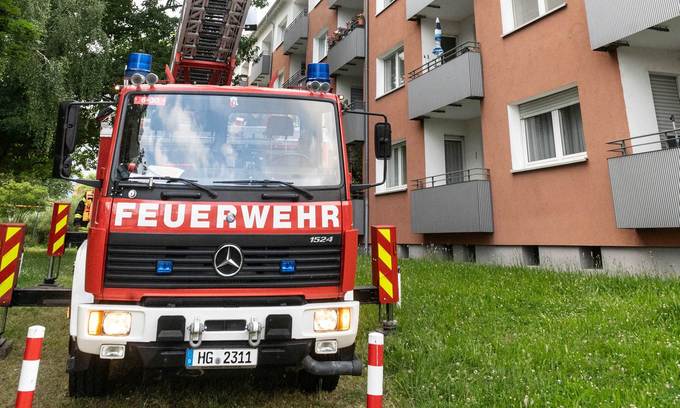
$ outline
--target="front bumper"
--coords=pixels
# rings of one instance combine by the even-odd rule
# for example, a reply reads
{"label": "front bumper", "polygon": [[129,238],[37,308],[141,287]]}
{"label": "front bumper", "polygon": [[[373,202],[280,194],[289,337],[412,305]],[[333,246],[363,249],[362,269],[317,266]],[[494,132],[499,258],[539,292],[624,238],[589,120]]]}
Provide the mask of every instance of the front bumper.
{"label": "front bumper", "polygon": [[[145,367],[162,368],[184,367],[184,353],[189,346],[190,334],[189,326],[198,319],[201,323],[219,321],[234,322],[255,320],[264,326],[262,342],[257,346],[259,355],[258,366],[302,366],[308,371],[331,369],[331,362],[352,362],[350,370],[346,364],[332,368],[339,374],[356,374],[358,361],[354,356],[353,351],[357,333],[359,316],[359,301],[340,301],[287,306],[216,307],[148,307],[136,305],[83,304],[78,306],[76,343],[79,353],[98,356],[102,345],[125,345],[125,356],[136,355]],[[88,318],[92,311],[122,311],[131,313],[131,330],[127,336],[88,335]],[[233,348],[248,347],[248,330],[225,323],[224,327],[213,327],[201,333],[201,348]],[[315,332],[313,328],[314,311],[319,309],[349,307],[351,316],[350,329],[346,331]],[[315,342],[320,340],[333,340],[337,342],[338,354],[314,355]],[[281,320],[289,322],[289,327],[272,329],[269,325]],[[314,360],[302,363],[309,356]],[[174,322],[170,327],[166,322]]]}

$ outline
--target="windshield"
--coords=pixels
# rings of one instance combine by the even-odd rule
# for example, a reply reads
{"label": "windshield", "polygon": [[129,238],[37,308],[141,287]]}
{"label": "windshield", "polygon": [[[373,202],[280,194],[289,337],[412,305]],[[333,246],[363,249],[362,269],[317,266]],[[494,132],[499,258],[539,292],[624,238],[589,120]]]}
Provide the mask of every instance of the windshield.
{"label": "windshield", "polygon": [[195,94],[135,94],[128,97],[119,158],[117,178],[133,180],[151,177],[186,178],[206,185],[218,181],[241,180],[280,180],[300,186],[337,186],[341,184],[341,168],[337,119],[334,104],[322,101],[266,97]]}

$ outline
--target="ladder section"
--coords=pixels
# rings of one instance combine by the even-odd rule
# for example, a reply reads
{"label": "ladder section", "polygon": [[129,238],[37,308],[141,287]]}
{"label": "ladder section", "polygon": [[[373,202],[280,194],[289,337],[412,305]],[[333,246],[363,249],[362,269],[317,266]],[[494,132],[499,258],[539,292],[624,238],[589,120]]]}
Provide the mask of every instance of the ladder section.
{"label": "ladder section", "polygon": [[244,27],[251,0],[185,0],[174,49],[174,58],[171,69],[176,82],[181,83],[222,85],[229,84],[233,73],[240,37]]}

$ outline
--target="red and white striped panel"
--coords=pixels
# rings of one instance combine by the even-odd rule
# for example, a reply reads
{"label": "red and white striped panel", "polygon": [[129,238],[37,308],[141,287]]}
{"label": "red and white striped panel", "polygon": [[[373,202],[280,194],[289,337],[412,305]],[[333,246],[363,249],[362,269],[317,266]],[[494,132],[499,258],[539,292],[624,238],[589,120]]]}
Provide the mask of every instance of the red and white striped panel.
{"label": "red and white striped panel", "polygon": [[383,333],[373,332],[369,334],[368,349],[367,403],[367,408],[382,408],[383,384],[383,357],[384,337]]}
{"label": "red and white striped panel", "polygon": [[26,346],[23,359],[17,394],[16,403],[16,408],[31,408],[32,404],[37,382],[38,371],[40,362],[42,346],[45,331],[45,327],[37,325],[29,327],[26,342]]}

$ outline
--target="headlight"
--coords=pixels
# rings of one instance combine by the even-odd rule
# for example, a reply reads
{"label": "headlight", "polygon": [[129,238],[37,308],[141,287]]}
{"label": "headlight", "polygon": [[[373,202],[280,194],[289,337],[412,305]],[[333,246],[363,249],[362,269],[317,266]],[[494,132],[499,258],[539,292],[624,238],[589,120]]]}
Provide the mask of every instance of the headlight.
{"label": "headlight", "polygon": [[350,329],[351,325],[351,308],[339,308],[337,309],[322,309],[314,311],[314,331],[318,332],[339,331],[346,331]]}
{"label": "headlight", "polygon": [[321,309],[314,312],[314,331],[319,332],[330,331],[334,331],[336,328],[338,320],[338,315],[336,309]]}
{"label": "headlight", "polygon": [[128,312],[114,311],[110,312],[98,311],[90,312],[88,323],[88,335],[124,336],[130,334],[131,324],[131,314]]}

